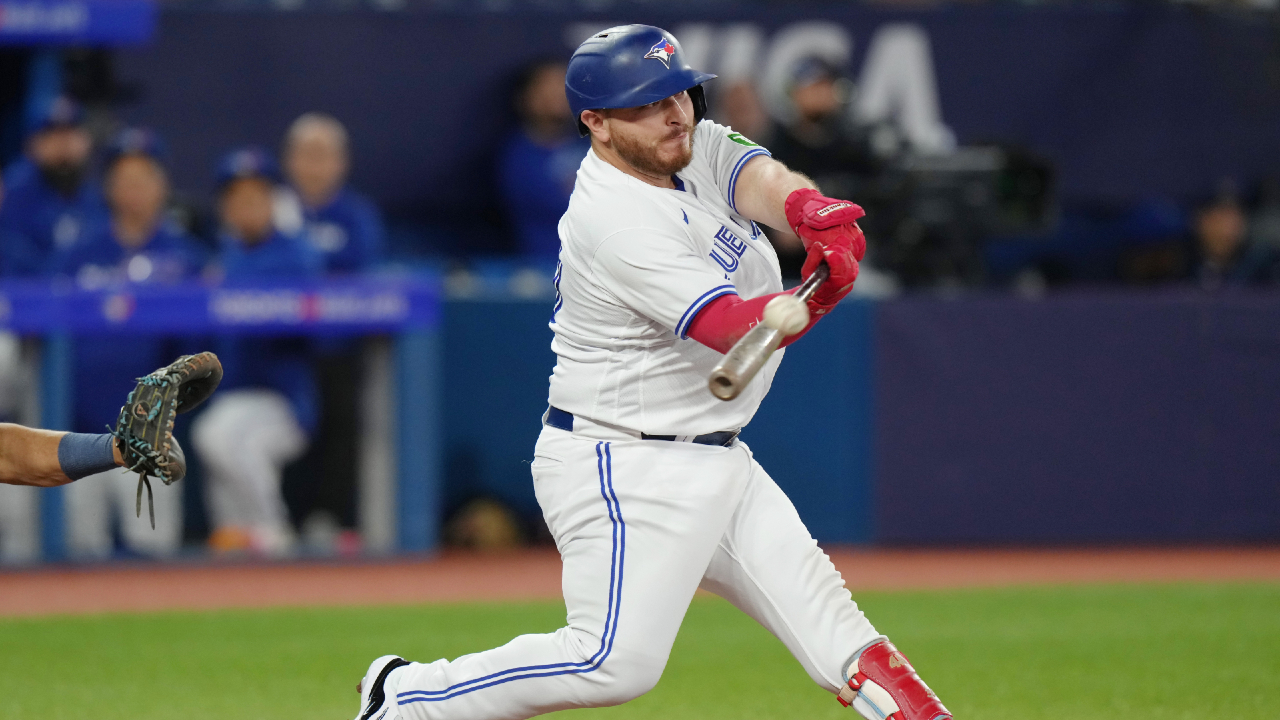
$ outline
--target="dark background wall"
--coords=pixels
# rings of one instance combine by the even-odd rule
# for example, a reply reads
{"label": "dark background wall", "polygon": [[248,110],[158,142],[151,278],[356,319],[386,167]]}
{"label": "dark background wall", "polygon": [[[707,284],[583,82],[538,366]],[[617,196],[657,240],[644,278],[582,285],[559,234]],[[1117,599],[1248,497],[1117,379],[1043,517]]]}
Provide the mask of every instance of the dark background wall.
{"label": "dark background wall", "polygon": [[1252,541],[1280,538],[1280,306],[1274,295],[1118,294],[1068,294],[1037,302],[998,298],[955,301],[904,300],[881,304],[877,321],[876,489],[880,514],[877,538],[886,542],[1033,542]]}
{"label": "dark background wall", "polygon": [[[355,184],[373,195],[398,222],[422,224],[442,242],[501,243],[488,190],[492,159],[509,121],[507,94],[510,75],[523,61],[546,56],[567,57],[584,27],[639,21],[720,32],[738,22],[761,32],[766,44],[779,28],[802,22],[830,22],[844,28],[852,42],[851,68],[856,76],[875,31],[895,22],[923,29],[931,48],[942,118],[962,142],[1002,141],[1024,146],[1056,163],[1066,203],[1129,202],[1157,194],[1181,200],[1206,192],[1222,176],[1252,179],[1276,173],[1280,151],[1280,38],[1267,15],[1200,12],[1182,7],[952,7],[915,11],[849,6],[814,8],[736,6],[709,10],[644,10],[595,17],[523,10],[504,13],[233,13],[169,11],[162,16],[156,42],[147,48],[118,51],[120,80],[139,86],[142,98],[124,112],[128,119],[156,126],[171,139],[178,185],[197,191],[209,188],[214,161],[227,147],[251,141],[274,147],[288,122],[302,111],[322,108],[350,123],[356,150]],[[716,71],[720,60],[712,54],[706,61]]]}

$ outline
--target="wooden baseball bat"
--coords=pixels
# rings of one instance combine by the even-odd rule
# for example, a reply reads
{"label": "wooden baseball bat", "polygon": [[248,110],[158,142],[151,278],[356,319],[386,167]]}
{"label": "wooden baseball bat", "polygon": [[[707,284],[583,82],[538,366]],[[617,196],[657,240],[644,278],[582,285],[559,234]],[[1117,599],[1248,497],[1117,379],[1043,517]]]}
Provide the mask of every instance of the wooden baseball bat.
{"label": "wooden baseball bat", "polygon": [[[748,330],[713,369],[709,377],[708,386],[713,395],[726,402],[735,399],[749,383],[780,344],[785,336],[783,332],[769,327],[762,322]],[[799,299],[806,302],[811,299],[820,285],[827,280],[830,270],[824,261],[794,294]]]}

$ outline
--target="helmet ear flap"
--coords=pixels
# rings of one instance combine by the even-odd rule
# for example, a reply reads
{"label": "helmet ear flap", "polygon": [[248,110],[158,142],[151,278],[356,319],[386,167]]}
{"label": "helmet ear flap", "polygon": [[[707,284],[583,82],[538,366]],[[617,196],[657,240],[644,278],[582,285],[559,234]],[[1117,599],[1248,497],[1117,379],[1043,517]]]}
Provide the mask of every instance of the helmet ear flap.
{"label": "helmet ear flap", "polygon": [[687,92],[692,102],[694,111],[695,123],[699,122],[707,115],[707,103],[704,88],[699,84],[688,89]]}

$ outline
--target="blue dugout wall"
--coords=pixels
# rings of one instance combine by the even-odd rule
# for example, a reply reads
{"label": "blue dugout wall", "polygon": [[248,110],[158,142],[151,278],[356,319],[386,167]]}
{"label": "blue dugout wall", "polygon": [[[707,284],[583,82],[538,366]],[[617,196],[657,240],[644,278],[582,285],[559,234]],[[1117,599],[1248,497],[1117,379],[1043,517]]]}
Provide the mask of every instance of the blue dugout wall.
{"label": "blue dugout wall", "polygon": [[[1168,293],[1060,294],[1036,302],[996,295],[949,301],[925,298],[846,303],[788,352],[770,395],[742,437],[794,502],[817,539],[837,543],[939,544],[1280,541],[1280,295]],[[453,504],[475,493],[498,496],[526,515],[537,513],[528,470],[552,364],[546,302],[453,301],[445,308],[443,413],[447,483]]]}
{"label": "blue dugout wall", "polygon": [[[873,539],[870,499],[872,416],[871,326],[875,306],[866,302],[852,302],[821,324],[801,344],[789,349],[768,400],[743,436],[757,457],[789,494],[817,537],[845,542],[865,542]],[[549,349],[548,302],[454,301],[445,306],[443,420],[445,424],[446,507],[454,507],[476,495],[499,497],[525,517],[538,517],[528,468],[547,401],[548,378],[556,358]]]}
{"label": "blue dugout wall", "polygon": [[[743,438],[792,501],[821,542],[902,544],[1262,542],[1280,541],[1280,293],[1175,291],[1058,293],[1035,301],[1000,295],[973,295],[951,300],[917,296],[886,301],[849,300],[788,351],[774,386]],[[539,515],[528,472],[554,360],[547,323],[550,300],[450,300],[437,307],[432,285],[398,290],[384,283],[320,288],[343,302],[300,301],[287,306],[301,313],[240,329],[246,332],[395,332],[393,398],[398,474],[393,505],[401,550],[433,548],[443,514],[476,496],[498,497],[534,523]],[[112,315],[112,295],[24,293],[8,286],[2,305],[14,330],[45,335],[42,381],[45,426],[69,427],[69,334],[110,322],[118,330],[153,324],[155,332],[193,331],[190,308],[221,307],[198,288],[169,292],[165,302],[129,302],[127,316]],[[46,553],[56,559],[61,553],[59,493],[42,494]],[[372,319],[351,325],[348,310],[362,297]],[[343,313],[325,327],[313,310],[330,306]],[[405,302],[372,302],[390,293]]]}

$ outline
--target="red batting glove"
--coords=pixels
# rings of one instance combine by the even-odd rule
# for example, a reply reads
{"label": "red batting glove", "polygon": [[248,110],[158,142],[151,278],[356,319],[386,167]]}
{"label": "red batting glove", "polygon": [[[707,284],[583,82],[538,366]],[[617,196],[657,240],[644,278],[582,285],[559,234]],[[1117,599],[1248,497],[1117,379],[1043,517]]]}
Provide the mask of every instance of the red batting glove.
{"label": "red batting glove", "polygon": [[[850,292],[859,272],[859,264],[851,249],[841,244],[825,249],[816,248],[810,255],[810,259],[817,258],[812,264],[815,270],[819,261],[825,261],[830,269],[830,274],[827,280],[821,284],[807,304],[811,314],[817,317],[826,314]],[[806,277],[813,272],[810,270]]]}
{"label": "red batting glove", "polygon": [[[865,216],[865,210],[852,202],[824,197],[816,189],[802,188],[791,193],[785,202],[784,209],[789,225],[800,237],[807,251],[812,251],[815,245],[826,247],[837,244],[848,244],[858,262],[862,260],[866,247],[865,237],[855,221]],[[816,267],[817,261],[813,260],[812,265]]]}

